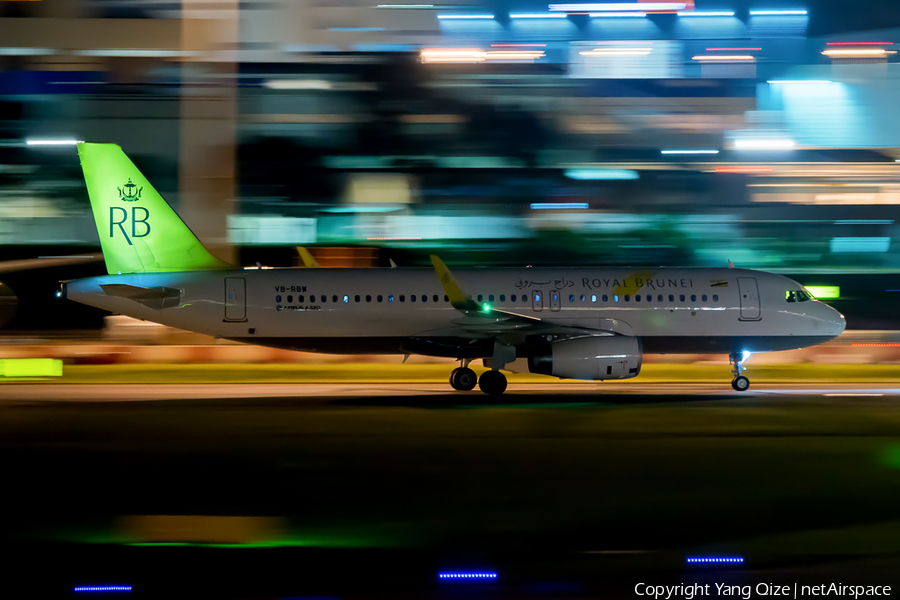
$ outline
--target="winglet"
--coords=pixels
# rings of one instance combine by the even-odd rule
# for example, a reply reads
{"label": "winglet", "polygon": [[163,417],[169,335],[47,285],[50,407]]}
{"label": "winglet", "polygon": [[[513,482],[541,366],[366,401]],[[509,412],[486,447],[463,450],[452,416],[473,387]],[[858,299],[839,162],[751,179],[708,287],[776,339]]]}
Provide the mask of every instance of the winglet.
{"label": "winglet", "polygon": [[297,246],[296,249],[305,267],[310,268],[320,268],[320,264],[316,260],[308,251],[305,247],[301,246]]}
{"label": "winglet", "polygon": [[460,286],[450,271],[437,255],[431,255],[430,258],[445,293],[448,297],[452,306],[459,310],[467,311],[474,310],[476,311],[482,308],[473,300],[463,292]]}
{"label": "winglet", "polygon": [[734,269],[735,267],[735,266],[731,260],[729,258],[728,263],[728,268],[730,269]]}

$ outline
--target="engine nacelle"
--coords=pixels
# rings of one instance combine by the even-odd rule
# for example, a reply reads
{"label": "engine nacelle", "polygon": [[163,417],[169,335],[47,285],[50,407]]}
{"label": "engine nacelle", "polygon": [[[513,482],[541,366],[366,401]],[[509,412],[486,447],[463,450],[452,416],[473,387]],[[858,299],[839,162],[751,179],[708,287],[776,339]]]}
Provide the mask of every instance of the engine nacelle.
{"label": "engine nacelle", "polygon": [[550,375],[565,379],[592,380],[624,379],[636,377],[640,372],[642,361],[642,350],[639,338],[630,336],[613,335],[615,336],[590,336],[566,339],[551,343],[548,349],[529,358],[529,372]]}

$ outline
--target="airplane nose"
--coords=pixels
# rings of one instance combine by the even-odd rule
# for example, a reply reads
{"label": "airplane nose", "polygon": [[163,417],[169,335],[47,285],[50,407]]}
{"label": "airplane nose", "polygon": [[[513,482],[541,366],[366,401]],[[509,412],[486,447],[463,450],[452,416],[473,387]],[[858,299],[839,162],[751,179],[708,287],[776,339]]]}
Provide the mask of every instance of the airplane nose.
{"label": "airplane nose", "polygon": [[835,336],[839,335],[846,329],[846,320],[843,314],[831,307],[829,307],[831,313],[829,317],[826,321],[830,326],[833,331]]}

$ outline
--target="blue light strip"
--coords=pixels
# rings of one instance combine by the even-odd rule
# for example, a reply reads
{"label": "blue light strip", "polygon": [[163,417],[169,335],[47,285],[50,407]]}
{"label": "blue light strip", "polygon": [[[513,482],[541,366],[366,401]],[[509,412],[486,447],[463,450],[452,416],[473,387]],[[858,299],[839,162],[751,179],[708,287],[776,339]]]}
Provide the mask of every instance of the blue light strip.
{"label": "blue light strip", "polygon": [[744,559],[740,557],[697,557],[695,558],[687,558],[687,563],[701,563],[705,564],[722,563],[743,563]]}
{"label": "blue light strip", "polygon": [[587,203],[531,203],[529,208],[536,210],[553,210],[568,209],[566,210],[589,209],[589,204]]}
{"label": "blue light strip", "polygon": [[619,169],[603,169],[582,168],[578,169],[569,169],[564,172],[567,178],[579,180],[634,180],[639,179],[639,175],[636,171]]}
{"label": "blue light strip", "polygon": [[132,591],[132,586],[75,586],[74,589],[75,592],[104,592],[127,591]]}
{"label": "blue light strip", "polygon": [[749,14],[752,16],[776,16],[795,15],[800,16],[809,14],[807,10],[751,10]]}
{"label": "blue light strip", "polygon": [[509,15],[510,19],[564,19],[568,18],[568,14],[564,13],[515,13]]}
{"label": "blue light strip", "polygon": [[439,575],[439,579],[457,580],[482,579],[480,580],[489,579],[497,579],[497,573],[493,572],[441,572]]}
{"label": "blue light strip", "polygon": [[695,149],[674,149],[672,150],[661,150],[661,155],[714,155],[719,154],[719,150]]}

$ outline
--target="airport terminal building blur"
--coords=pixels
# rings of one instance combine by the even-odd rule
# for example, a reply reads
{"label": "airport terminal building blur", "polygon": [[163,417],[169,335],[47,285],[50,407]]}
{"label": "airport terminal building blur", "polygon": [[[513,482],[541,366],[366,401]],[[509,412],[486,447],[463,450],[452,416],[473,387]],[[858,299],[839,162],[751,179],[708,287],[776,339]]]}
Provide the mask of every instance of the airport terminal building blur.
{"label": "airport terminal building blur", "polygon": [[207,244],[225,259],[290,264],[294,246],[354,247],[363,264],[386,263],[385,252],[419,265],[435,250],[454,264],[538,264],[723,266],[729,258],[741,267],[788,272],[887,272],[900,268],[897,221],[900,202],[900,63],[900,14],[890,1],[865,0],[860,6],[825,0],[717,0],[544,4],[530,0],[455,4],[379,4],[347,0],[262,1],[46,0],[0,4],[0,245],[99,245],[74,148],[27,144],[60,138],[119,143]]}

